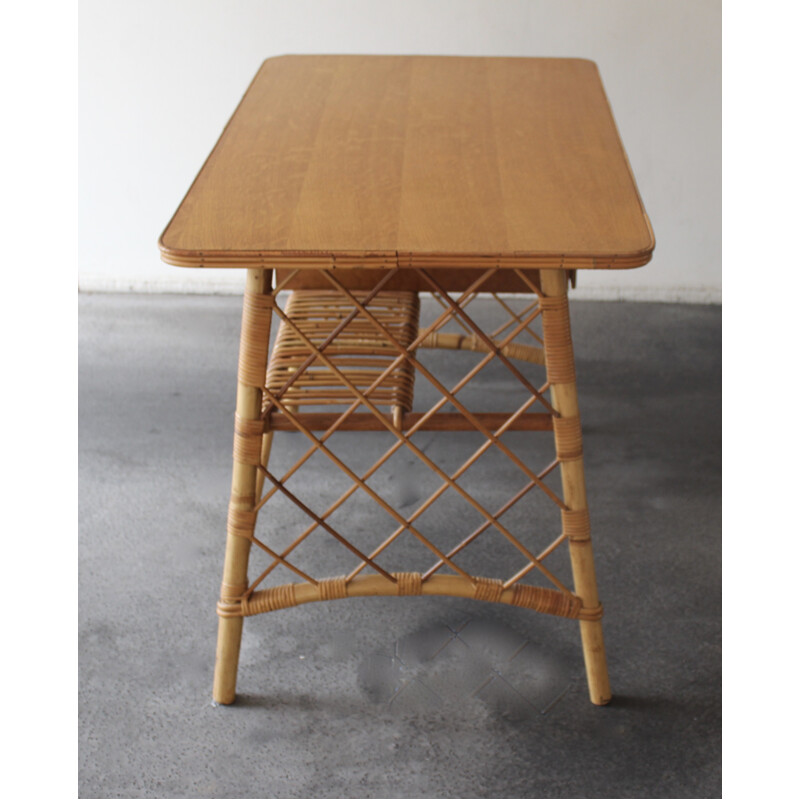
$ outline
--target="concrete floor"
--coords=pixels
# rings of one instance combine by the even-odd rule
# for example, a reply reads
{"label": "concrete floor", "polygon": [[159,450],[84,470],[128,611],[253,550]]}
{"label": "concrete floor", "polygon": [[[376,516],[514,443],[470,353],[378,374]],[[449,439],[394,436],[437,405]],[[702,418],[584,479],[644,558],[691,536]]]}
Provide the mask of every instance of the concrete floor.
{"label": "concrete floor", "polygon": [[[605,708],[587,702],[577,624],[511,607],[450,598],[371,598],[302,606],[246,620],[236,705],[213,708],[210,696],[216,628],[215,606],[224,540],[241,299],[232,297],[86,295],[80,296],[80,797],[719,797],[721,749],[721,533],[720,308],[703,306],[574,302],[573,325],[585,442],[587,480],[614,702]],[[434,489],[398,465],[387,471],[382,487],[399,507]],[[436,462],[456,463],[465,442],[420,433],[420,441]],[[428,354],[437,369],[463,375],[469,354]],[[309,484],[323,498],[335,490],[321,465],[311,464]],[[484,488],[498,496],[515,478],[507,460]],[[360,434],[351,452],[370,456],[380,434]],[[492,374],[475,388],[476,401],[494,401]],[[284,434],[279,453],[300,453],[300,437]],[[450,527],[458,509],[445,507],[429,524]],[[326,539],[319,557],[338,557]],[[361,529],[361,510],[355,506],[350,521]]]}

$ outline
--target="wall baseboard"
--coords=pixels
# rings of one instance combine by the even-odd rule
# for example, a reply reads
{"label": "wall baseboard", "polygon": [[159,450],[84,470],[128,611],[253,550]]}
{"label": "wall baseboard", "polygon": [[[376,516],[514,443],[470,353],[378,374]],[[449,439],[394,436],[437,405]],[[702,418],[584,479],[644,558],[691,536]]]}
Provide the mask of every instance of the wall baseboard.
{"label": "wall baseboard", "polygon": [[576,300],[647,302],[701,304],[722,305],[722,293],[720,288],[714,287],[580,287],[580,280],[576,289],[570,292],[570,297]]}
{"label": "wall baseboard", "polygon": [[[202,281],[178,278],[166,279],[123,279],[100,276],[85,276],[79,278],[78,291],[82,293],[114,293],[236,295],[243,292],[243,275],[237,270],[235,274],[223,277],[205,276]],[[580,281],[578,287],[569,295],[576,300],[678,303],[722,305],[721,288],[714,287],[580,287]]]}
{"label": "wall baseboard", "polygon": [[224,277],[206,276],[200,281],[190,278],[164,278],[150,279],[134,278],[126,279],[91,275],[78,277],[78,293],[117,293],[231,295],[242,294],[244,285],[244,271],[232,270],[230,275]]}

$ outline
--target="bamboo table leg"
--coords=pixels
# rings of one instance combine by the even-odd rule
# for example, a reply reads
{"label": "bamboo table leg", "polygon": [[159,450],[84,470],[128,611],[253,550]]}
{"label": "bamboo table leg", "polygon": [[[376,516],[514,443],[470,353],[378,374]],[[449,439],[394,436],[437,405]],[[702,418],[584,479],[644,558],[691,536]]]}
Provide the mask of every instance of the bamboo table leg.
{"label": "bamboo table leg", "polygon": [[[248,269],[243,306],[236,406],[236,428],[234,436],[234,457],[231,496],[229,508],[225,559],[220,597],[220,607],[237,603],[247,588],[247,574],[249,555],[255,524],[254,508],[260,486],[257,467],[262,458],[262,450],[268,454],[269,443],[262,441],[263,424],[261,420],[262,391],[265,381],[272,308],[271,270]],[[228,705],[234,701],[243,617],[220,615],[213,694],[214,702]]]}
{"label": "bamboo table leg", "polygon": [[[575,592],[582,598],[585,607],[600,609],[590,535],[584,475],[581,434],[567,296],[567,277],[563,270],[541,270],[541,283],[544,296],[541,301],[545,356],[553,406],[561,414],[554,422],[557,455],[559,459],[564,498],[569,510],[562,512],[563,532],[568,536]],[[601,622],[599,618],[579,621],[591,702],[600,705],[609,703],[611,696]]]}

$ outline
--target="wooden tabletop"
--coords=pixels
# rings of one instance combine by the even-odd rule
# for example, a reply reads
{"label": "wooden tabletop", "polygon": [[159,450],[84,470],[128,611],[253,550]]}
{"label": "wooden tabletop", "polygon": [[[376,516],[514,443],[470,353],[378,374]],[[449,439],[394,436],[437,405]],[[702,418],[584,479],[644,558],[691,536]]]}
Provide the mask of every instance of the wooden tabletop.
{"label": "wooden tabletop", "polygon": [[264,62],[160,240],[162,259],[179,266],[248,267],[295,266],[313,268],[429,265],[446,267],[477,266],[492,262],[507,267],[628,268],[648,263],[655,243],[595,65],[582,59],[403,56],[282,56]]}

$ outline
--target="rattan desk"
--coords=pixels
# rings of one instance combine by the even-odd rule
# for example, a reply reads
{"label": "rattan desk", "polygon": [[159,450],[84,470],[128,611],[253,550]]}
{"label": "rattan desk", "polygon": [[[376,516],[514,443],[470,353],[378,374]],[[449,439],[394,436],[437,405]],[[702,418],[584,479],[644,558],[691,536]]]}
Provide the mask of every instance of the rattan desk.
{"label": "rattan desk", "polygon": [[[631,269],[648,263],[655,243],[594,64],[579,59],[346,56],[286,56],[265,61],[159,242],[163,260],[186,267],[246,268],[234,437],[234,463],[221,598],[214,700],[233,703],[243,617],[313,601],[372,595],[442,594],[505,603],[579,620],[591,700],[599,705],[610,700],[587,508],[567,291],[577,269]],[[436,490],[410,513],[400,511],[375,489],[371,477],[400,449],[435,479]],[[516,410],[468,408],[462,389],[492,361],[525,388],[525,402]],[[498,507],[461,485],[490,448],[514,464],[524,482]],[[414,440],[424,430],[480,432],[482,443],[456,471],[443,470]],[[458,533],[458,544],[444,544],[422,524],[423,516],[446,492],[459,496],[483,521]],[[331,445],[332,439],[357,429],[389,432],[393,444],[366,472],[356,473]],[[297,478],[308,459],[321,454],[349,479],[349,488],[334,502],[318,509]],[[354,496],[371,499],[383,525],[377,546],[364,547],[333,518]],[[511,530],[509,509],[534,491],[552,503],[561,522],[542,547],[529,521]],[[344,576],[313,575],[300,556],[317,537],[331,537],[353,562]],[[466,558],[477,541],[509,544],[515,556],[505,574],[485,576],[466,566]],[[425,363],[424,348],[467,350],[468,372],[455,385],[445,386]],[[281,476],[270,471],[269,457],[276,431],[293,431],[310,441],[306,454]],[[555,453],[543,469],[530,466],[529,449],[507,444],[511,431],[550,431]],[[288,544],[260,531],[274,498],[289,502],[300,520]],[[425,570],[404,571],[389,558],[397,537],[415,537],[431,559]],[[499,328],[485,332],[467,307],[478,294],[496,298],[501,316]],[[548,567],[548,558],[564,544],[570,553],[572,589]],[[439,393],[438,401],[422,412],[414,408],[414,381],[424,379]],[[429,292],[442,308],[438,318],[420,329],[418,293]],[[251,550],[260,554],[264,568],[248,578]],[[528,297],[523,310],[512,308],[507,292]],[[273,315],[280,324],[272,353],[268,352]],[[547,484],[547,476],[560,471],[560,493]]]}

